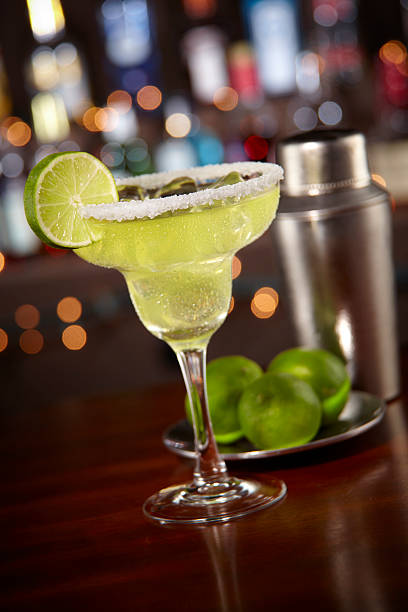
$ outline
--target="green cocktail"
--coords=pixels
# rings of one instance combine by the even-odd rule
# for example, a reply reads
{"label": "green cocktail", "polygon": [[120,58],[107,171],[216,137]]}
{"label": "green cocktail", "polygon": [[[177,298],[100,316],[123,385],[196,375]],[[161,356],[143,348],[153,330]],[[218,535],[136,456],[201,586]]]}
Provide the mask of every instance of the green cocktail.
{"label": "green cocktail", "polygon": [[[234,253],[260,236],[270,226],[278,205],[281,170],[277,165],[248,162],[195,168],[185,171],[198,187],[191,193],[154,197],[158,189],[176,177],[176,173],[160,173],[119,181],[117,185],[137,183],[149,198],[115,202],[115,186],[104,175],[105,187],[100,186],[98,198],[89,198],[89,181],[93,181],[93,169],[81,180],[70,175],[72,192],[79,183],[88,196],[84,202],[79,192],[70,198],[72,236],[68,236],[67,222],[52,221],[59,206],[58,173],[51,159],[49,173],[45,162],[27,188],[26,206],[27,217],[39,236],[75,249],[75,253],[92,264],[118,269],[125,277],[132,302],[142,322],[151,333],[165,341],[174,349],[181,367],[192,410],[197,460],[192,483],[164,489],[146,501],[144,511],[150,517],[162,523],[207,523],[225,521],[247,514],[276,502],[285,495],[286,487],[281,481],[271,478],[267,484],[230,478],[216,447],[208,411],[205,378],[206,347],[211,336],[225,320],[231,300],[231,264]],[[74,158],[85,154],[69,154],[62,163],[83,175],[87,160]],[[238,183],[223,184],[221,178],[232,170],[241,174]],[[64,219],[68,213],[59,210],[58,219]],[[104,199],[103,191],[110,192],[109,199]]]}
{"label": "green cocktail", "polygon": [[[176,350],[198,349],[206,346],[211,335],[223,322],[228,311],[231,297],[231,260],[236,251],[254,240],[265,231],[275,216],[279,195],[279,188],[275,184],[263,193],[242,199],[231,197],[213,202],[211,206],[206,203],[169,214],[165,212],[153,219],[137,218],[128,221],[100,220],[90,219],[93,234],[100,236],[100,240],[75,251],[79,256],[94,264],[118,269],[125,276],[131,299],[142,322],[151,333],[166,341]],[[83,208],[83,214],[103,215],[100,206]],[[139,184],[143,182],[143,178],[137,177]],[[154,202],[148,204],[154,209]],[[112,216],[114,206],[110,205]]]}

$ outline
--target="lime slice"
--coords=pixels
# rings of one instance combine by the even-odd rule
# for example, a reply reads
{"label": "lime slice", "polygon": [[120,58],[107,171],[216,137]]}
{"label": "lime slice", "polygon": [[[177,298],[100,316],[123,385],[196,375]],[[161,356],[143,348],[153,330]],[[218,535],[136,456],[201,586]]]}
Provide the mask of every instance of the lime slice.
{"label": "lime slice", "polygon": [[43,242],[54,247],[75,248],[88,245],[98,239],[90,229],[88,221],[81,216],[80,208],[85,205],[117,202],[119,198],[113,176],[107,167],[95,157],[85,152],[66,152],[48,155],[31,170],[25,186],[24,197],[25,212],[30,227]]}

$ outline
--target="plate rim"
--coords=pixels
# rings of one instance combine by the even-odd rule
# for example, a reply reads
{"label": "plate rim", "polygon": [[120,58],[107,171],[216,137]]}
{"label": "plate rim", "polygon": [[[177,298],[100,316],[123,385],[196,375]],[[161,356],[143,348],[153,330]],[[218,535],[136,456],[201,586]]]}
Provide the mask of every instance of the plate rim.
{"label": "plate rim", "polygon": [[[293,447],[288,447],[280,449],[266,450],[248,450],[250,451],[220,453],[221,458],[228,461],[239,461],[251,459],[261,459],[298,453],[323,447],[338,443],[355,437],[369,430],[380,422],[384,417],[386,410],[386,401],[367,392],[354,390],[350,392],[350,398],[358,396],[363,396],[367,398],[371,401],[375,400],[379,403],[373,411],[373,418],[344,432],[323,438],[312,440],[305,444]],[[181,420],[167,427],[162,435],[162,440],[165,447],[173,453],[186,458],[195,459],[195,451],[178,447],[168,442],[169,433],[178,423],[186,422],[186,418]]]}

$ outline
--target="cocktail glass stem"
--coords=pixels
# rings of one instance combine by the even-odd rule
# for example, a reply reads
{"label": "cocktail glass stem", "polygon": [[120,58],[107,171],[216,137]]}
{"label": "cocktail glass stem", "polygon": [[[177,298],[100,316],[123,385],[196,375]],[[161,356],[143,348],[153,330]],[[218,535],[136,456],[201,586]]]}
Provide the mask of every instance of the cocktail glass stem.
{"label": "cocktail glass stem", "polygon": [[266,483],[229,476],[224,460],[219,455],[212,427],[208,405],[206,387],[206,347],[201,349],[176,351],[177,357],[180,364],[190,403],[193,423],[196,453],[196,463],[192,482],[166,488],[147,499],[143,507],[144,511],[147,516],[164,524],[206,524],[231,520],[265,508],[282,499],[286,492],[286,485],[278,479],[268,477]]}
{"label": "cocktail glass stem", "polygon": [[206,348],[195,350],[178,351],[177,356],[182,372],[191,408],[195,441],[196,459],[193,482],[198,491],[205,491],[208,485],[213,486],[217,483],[225,483],[228,479],[226,465],[219,455],[213,432],[209,411],[206,387]]}

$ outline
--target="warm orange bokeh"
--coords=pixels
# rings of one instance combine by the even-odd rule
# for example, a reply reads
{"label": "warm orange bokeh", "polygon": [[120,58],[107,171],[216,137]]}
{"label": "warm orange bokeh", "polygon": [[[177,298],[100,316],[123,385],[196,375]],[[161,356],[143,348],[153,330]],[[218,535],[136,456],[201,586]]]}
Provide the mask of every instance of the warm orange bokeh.
{"label": "warm orange bokeh", "polygon": [[162,93],[156,86],[148,85],[141,88],[137,93],[136,100],[140,107],[145,110],[153,110],[157,109],[160,105],[162,101]]}
{"label": "warm orange bokeh", "polygon": [[269,318],[274,314],[278,305],[279,301],[279,297],[277,291],[270,287],[263,287],[256,292],[251,302],[251,310],[254,315],[258,318],[264,319]]}
{"label": "warm orange bokeh", "polygon": [[242,265],[241,261],[238,257],[234,255],[232,262],[232,279],[236,279],[240,274],[242,270]]}
{"label": "warm orange bokeh", "polygon": [[27,329],[21,334],[20,338],[19,343],[21,350],[27,354],[33,355],[38,353],[42,350],[44,343],[44,339],[42,334],[38,330],[34,329]]}
{"label": "warm orange bokeh", "polygon": [[83,125],[88,131],[93,132],[99,132],[100,128],[96,124],[95,118],[97,113],[102,109],[96,107],[89,107],[83,115],[82,120]]}
{"label": "warm orange bokeh", "polygon": [[31,329],[37,326],[39,322],[40,318],[40,313],[38,309],[34,306],[30,304],[24,304],[17,308],[14,315],[15,321],[20,328],[25,329]]}
{"label": "warm orange bokeh", "polygon": [[71,323],[78,320],[81,316],[82,312],[82,305],[80,301],[75,297],[67,296],[60,300],[57,306],[57,314],[60,319],[64,322]]}
{"label": "warm orange bokeh", "polygon": [[123,90],[115,90],[108,96],[107,101],[107,105],[114,108],[119,114],[124,114],[128,112],[132,107],[132,98],[128,92]]}
{"label": "warm orange bokeh", "polygon": [[7,138],[10,143],[14,146],[18,147],[25,146],[31,139],[32,131],[29,125],[23,121],[16,121],[10,125],[10,126],[7,130]]}
{"label": "warm orange bokeh", "polygon": [[6,332],[2,329],[0,327],[0,352],[4,351],[7,348],[8,344],[8,336]]}
{"label": "warm orange bokeh", "polygon": [[398,65],[403,63],[407,58],[407,51],[405,45],[401,42],[397,40],[391,40],[386,43],[380,48],[379,52],[379,56],[382,61],[388,63]]}
{"label": "warm orange bokeh", "polygon": [[70,350],[78,350],[82,349],[85,345],[87,341],[87,334],[85,330],[82,326],[78,325],[70,325],[65,328],[62,334],[62,341],[66,348]]}
{"label": "warm orange bokeh", "polygon": [[7,138],[7,134],[9,129],[14,123],[19,122],[22,120],[18,117],[14,116],[7,116],[1,121],[0,125],[0,129],[1,135],[5,138]]}
{"label": "warm orange bokeh", "polygon": [[117,127],[119,119],[117,111],[113,108],[108,107],[98,109],[94,117],[95,125],[98,129],[100,131],[108,132],[113,130]]}
{"label": "warm orange bokeh", "polygon": [[230,87],[220,87],[215,93],[213,98],[213,102],[216,107],[220,110],[226,112],[231,111],[236,108],[238,104],[239,98],[238,94],[236,90]]}

